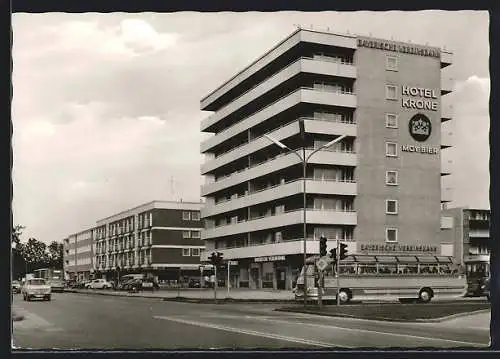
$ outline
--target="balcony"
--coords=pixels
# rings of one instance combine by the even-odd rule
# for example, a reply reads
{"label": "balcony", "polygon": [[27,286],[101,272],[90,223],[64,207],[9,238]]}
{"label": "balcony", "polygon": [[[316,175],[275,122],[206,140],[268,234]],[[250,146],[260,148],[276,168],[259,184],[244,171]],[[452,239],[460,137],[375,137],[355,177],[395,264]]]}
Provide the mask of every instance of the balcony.
{"label": "balcony", "polygon": [[305,87],[301,87],[293,91],[251,115],[243,119],[204,141],[201,144],[200,149],[202,153],[207,152],[215,146],[220,144],[229,139],[284,111],[293,107],[302,102],[316,104],[320,104],[351,108],[356,108],[356,95],[350,92],[334,92]]}
{"label": "balcony", "polygon": [[441,80],[441,96],[445,95],[452,92],[454,87],[454,79],[452,78],[446,77],[442,77]]}
{"label": "balcony", "polygon": [[453,146],[453,132],[447,129],[442,128],[441,131],[441,149],[443,149],[448,148]]}
{"label": "balcony", "polygon": [[451,120],[453,117],[453,110],[454,112],[453,106],[449,105],[447,106],[442,106],[441,109],[441,122],[445,122]]}
{"label": "balcony", "polygon": [[[201,189],[201,195],[206,196],[221,190],[258,177],[301,163],[298,157],[294,153],[290,153],[281,154],[264,162],[233,173],[214,182],[204,184]],[[352,152],[343,152],[335,150],[321,150],[311,157],[308,163],[335,164],[341,166],[356,166],[357,162],[357,155]],[[313,149],[306,149],[306,157],[312,153]]]}
{"label": "balcony", "polygon": [[446,188],[442,188],[441,193],[441,202],[451,202],[453,199],[453,188],[449,187],[444,187]]}
{"label": "balcony", "polygon": [[212,111],[217,110],[217,105],[213,104],[225,94],[239,85],[243,80],[247,79],[271,63],[277,60],[279,57],[298,45],[301,42],[327,44],[333,46],[344,47],[356,49],[356,38],[346,36],[303,30],[296,32],[280,43],[264,55],[241,71],[201,100],[200,107],[203,110]]}
{"label": "balcony", "polygon": [[[201,174],[206,174],[221,166],[248,155],[269,146],[271,144],[269,140],[263,136],[258,136],[250,142],[236,147],[212,160],[201,165]],[[301,117],[304,121],[305,131],[309,133],[316,133],[332,135],[341,135],[356,136],[356,124],[338,121],[330,121],[307,117]],[[272,131],[265,133],[280,141],[300,133],[298,122],[299,119],[295,119],[290,122]]]}
{"label": "balcony", "polygon": [[[244,207],[246,207],[286,197],[303,192],[303,183],[302,179],[298,179],[286,183],[274,186],[242,196],[231,200],[220,202],[213,206],[205,206],[202,210],[202,217],[208,217],[223,213],[229,212]],[[308,193],[327,194],[352,195],[356,195],[357,191],[357,186],[355,182],[351,181],[324,181],[309,179],[306,182],[306,189]]]}
{"label": "balcony", "polygon": [[488,229],[484,229],[482,230],[470,230],[469,233],[469,238],[483,238],[485,239],[490,237],[490,233]]}
{"label": "balcony", "polygon": [[[265,244],[228,248],[223,248],[213,249],[222,253],[224,259],[230,259],[251,258],[267,256],[303,254],[304,241],[301,239],[297,239],[276,243]],[[306,250],[308,255],[319,255],[319,240],[308,239],[306,242]],[[346,244],[349,253],[356,253],[356,242],[350,239]],[[209,250],[202,253],[200,260],[202,261],[207,261],[211,253]],[[327,240],[327,248],[336,248],[336,240]]]}
{"label": "balcony", "polygon": [[253,87],[220,109],[209,117],[202,121],[201,126],[201,131],[205,131],[210,132],[210,127],[235,111],[248,104],[252,101],[264,95],[271,90],[276,88],[280,85],[296,76],[300,73],[310,73],[320,75],[341,77],[348,78],[356,78],[356,67],[351,64],[339,63],[317,59],[302,57],[286,67]]}
{"label": "balcony", "polygon": [[[301,209],[282,213],[272,216],[267,216],[246,221],[242,221],[237,223],[210,228],[202,232],[202,239],[204,240],[212,238],[256,231],[273,228],[303,223],[303,211]],[[357,216],[356,212],[338,211],[328,211],[307,209],[307,223],[320,224],[356,225],[357,221]]]}
{"label": "balcony", "polygon": [[441,161],[441,176],[446,176],[451,174],[452,172],[453,164],[452,160],[442,158]]}

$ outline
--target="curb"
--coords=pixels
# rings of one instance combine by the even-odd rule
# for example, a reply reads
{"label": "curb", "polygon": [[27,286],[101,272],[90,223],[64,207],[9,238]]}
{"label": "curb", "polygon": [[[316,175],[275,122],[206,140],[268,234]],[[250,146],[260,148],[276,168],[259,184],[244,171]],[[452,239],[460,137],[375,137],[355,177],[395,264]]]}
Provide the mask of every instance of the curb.
{"label": "curb", "polygon": [[[206,304],[214,304],[214,298],[201,298],[177,297],[167,297],[147,295],[137,295],[125,293],[113,293],[102,291],[104,292],[96,292],[72,290],[67,290],[64,292],[92,295],[102,295],[109,296],[128,297],[139,298],[156,299],[166,301],[183,302],[187,303]],[[291,304],[296,302],[292,299],[238,299],[225,297],[227,298],[223,298],[217,299],[217,304],[234,303],[272,303]]]}
{"label": "curb", "polygon": [[315,311],[303,310],[299,310],[284,308],[277,308],[273,310],[276,311],[295,313],[298,313],[316,315],[330,317],[334,317],[351,318],[364,320],[379,321],[391,322],[410,323],[438,323],[446,320],[478,314],[485,313],[490,311],[490,309],[485,309],[468,312],[457,313],[452,315],[437,318],[421,319],[401,319],[382,317],[369,318],[365,318],[361,316],[354,315],[341,313],[320,313]]}

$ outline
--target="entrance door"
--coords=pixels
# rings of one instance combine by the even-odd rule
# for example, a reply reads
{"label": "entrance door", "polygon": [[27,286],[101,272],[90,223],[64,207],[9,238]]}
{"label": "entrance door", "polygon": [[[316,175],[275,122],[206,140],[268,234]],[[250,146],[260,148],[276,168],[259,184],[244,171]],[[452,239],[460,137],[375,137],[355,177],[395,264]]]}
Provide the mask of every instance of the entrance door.
{"label": "entrance door", "polygon": [[286,289],[286,270],[282,268],[277,268],[276,271],[277,285],[277,289],[282,289],[282,290]]}

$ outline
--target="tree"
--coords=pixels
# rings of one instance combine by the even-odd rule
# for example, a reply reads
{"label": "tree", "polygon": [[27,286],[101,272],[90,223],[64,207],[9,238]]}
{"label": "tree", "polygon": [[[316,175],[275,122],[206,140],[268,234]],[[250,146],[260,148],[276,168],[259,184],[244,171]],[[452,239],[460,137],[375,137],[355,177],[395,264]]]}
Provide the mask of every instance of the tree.
{"label": "tree", "polygon": [[25,227],[21,225],[16,225],[13,229],[11,235],[11,243],[17,246],[20,244],[20,238]]}
{"label": "tree", "polygon": [[49,257],[46,244],[37,240],[34,238],[29,238],[28,242],[23,245],[23,256],[27,263],[27,271],[30,272],[36,269],[40,269],[49,265]]}
{"label": "tree", "polygon": [[63,243],[58,242],[56,241],[52,241],[47,247],[48,255],[49,267],[51,267],[57,269],[62,269],[63,267],[63,257],[64,247]]}

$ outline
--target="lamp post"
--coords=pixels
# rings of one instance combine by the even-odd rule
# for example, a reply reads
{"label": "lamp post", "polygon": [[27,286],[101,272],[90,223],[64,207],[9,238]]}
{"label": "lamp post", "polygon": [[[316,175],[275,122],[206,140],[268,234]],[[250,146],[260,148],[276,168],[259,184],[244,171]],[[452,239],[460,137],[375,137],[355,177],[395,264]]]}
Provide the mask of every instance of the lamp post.
{"label": "lamp post", "polygon": [[[302,151],[302,155],[299,154],[299,152],[290,148],[281,142],[266,134],[264,134],[264,138],[265,137],[278,146],[282,149],[294,153],[300,160],[302,164],[303,172],[303,232],[303,251],[304,273],[304,306],[308,305],[307,304],[307,272],[306,268],[307,250],[307,220],[306,222],[307,197],[306,186],[307,164],[312,155],[321,150],[330,147],[336,143],[348,136],[342,135],[327,143],[314,150],[306,157],[305,148],[305,143],[303,144]],[[300,125],[301,131],[305,131],[302,125]]]}

